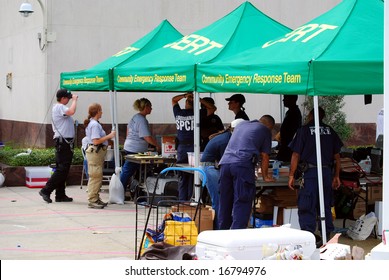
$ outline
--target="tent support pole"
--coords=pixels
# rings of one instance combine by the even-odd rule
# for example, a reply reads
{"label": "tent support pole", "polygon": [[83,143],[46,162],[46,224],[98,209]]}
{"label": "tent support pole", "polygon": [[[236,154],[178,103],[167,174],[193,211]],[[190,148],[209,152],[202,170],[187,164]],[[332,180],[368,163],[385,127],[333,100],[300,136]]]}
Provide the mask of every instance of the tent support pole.
{"label": "tent support pole", "polygon": [[121,166],[120,161],[119,142],[119,129],[117,113],[118,109],[117,108],[117,91],[115,90],[113,94],[113,108],[114,128],[116,132],[114,140],[114,150],[115,168],[115,172],[117,176],[120,176],[120,168]]}
{"label": "tent support pole", "polygon": [[314,96],[314,109],[315,129],[316,151],[317,160],[318,182],[319,197],[320,211],[320,219],[321,223],[322,235],[323,244],[326,244],[327,242],[325,216],[324,195],[323,190],[323,186],[322,163],[321,152],[320,131],[319,112],[318,107],[319,109],[318,100],[318,96]]}
{"label": "tent support pole", "polygon": [[110,94],[111,115],[112,123],[112,130],[115,130],[116,132],[115,138],[113,139],[114,143],[114,152],[115,168],[115,172],[117,176],[119,176],[120,170],[120,166],[119,155],[120,157],[119,150],[119,143],[118,138],[119,140],[119,135],[117,119],[117,94],[116,90],[114,91],[110,90],[109,94]]}
{"label": "tent support pole", "polygon": [[[196,91],[194,91],[194,120],[195,124],[194,129],[194,152],[195,166],[198,167],[200,163],[200,112],[199,108],[200,100],[199,93]],[[199,202],[200,201],[201,187],[199,175],[199,172],[194,172],[194,187],[195,203]]]}

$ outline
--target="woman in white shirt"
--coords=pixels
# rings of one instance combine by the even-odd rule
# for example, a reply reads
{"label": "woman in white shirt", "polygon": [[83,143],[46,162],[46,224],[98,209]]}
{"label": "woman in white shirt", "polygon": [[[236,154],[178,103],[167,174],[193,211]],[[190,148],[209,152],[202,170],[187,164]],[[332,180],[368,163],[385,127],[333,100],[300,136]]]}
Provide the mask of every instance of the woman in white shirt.
{"label": "woman in white shirt", "polygon": [[115,131],[111,131],[107,136],[98,120],[102,117],[102,109],[101,105],[97,103],[92,103],[89,107],[87,120],[85,119],[84,123],[87,140],[86,156],[88,164],[88,203],[89,208],[101,209],[108,205],[101,200],[99,194],[102,185],[103,175],[103,168],[108,142],[108,140],[114,138],[116,133]]}

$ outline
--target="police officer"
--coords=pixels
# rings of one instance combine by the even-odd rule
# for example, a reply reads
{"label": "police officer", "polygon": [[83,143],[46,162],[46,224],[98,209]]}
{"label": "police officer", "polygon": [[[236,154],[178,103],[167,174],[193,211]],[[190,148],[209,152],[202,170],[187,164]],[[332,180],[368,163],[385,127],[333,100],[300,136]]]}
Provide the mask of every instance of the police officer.
{"label": "police officer", "polygon": [[263,115],[260,120],[246,121],[240,123],[235,128],[220,162],[220,202],[218,218],[219,220],[219,229],[241,229],[247,227],[251,211],[251,208],[255,193],[256,188],[255,183],[255,166],[261,156],[261,168],[264,181],[271,182],[275,180],[268,174],[269,157],[271,150],[272,131],[275,122],[273,117],[269,115]]}
{"label": "police officer", "polygon": [[[186,92],[188,93],[178,95],[173,97],[172,100],[173,111],[176,123],[177,132],[176,141],[177,159],[177,163],[188,163],[188,152],[194,152],[194,121],[193,98],[193,94],[190,92]],[[194,175],[186,172],[178,172],[179,178],[178,190],[179,194],[179,200],[188,201],[192,197],[193,191]],[[185,108],[181,109],[179,102],[180,100],[185,99]]]}
{"label": "police officer", "polygon": [[[294,175],[298,165],[299,161],[304,161],[307,165],[307,169],[303,175],[303,184],[298,192],[298,212],[300,228],[315,234],[317,224],[317,216],[320,210],[317,165],[314,114],[314,110],[311,110],[308,116],[308,123],[300,128],[298,130],[295,137],[292,141],[289,146],[293,151],[292,155],[288,185],[290,189],[294,189]],[[340,185],[339,172],[340,174],[340,150],[343,144],[336,132],[329,126],[323,123],[323,119],[325,116],[325,111],[319,106],[320,135],[322,166],[325,216],[326,236],[328,236],[334,229],[332,218],[331,208],[333,201],[333,193],[332,188],[337,189]],[[321,237],[316,235],[317,246],[320,247]],[[319,230],[321,225],[319,222]]]}
{"label": "police officer", "polygon": [[[231,122],[231,126],[225,130],[218,133],[213,134],[211,138],[206,146],[201,159],[200,167],[204,172],[206,176],[206,187],[211,198],[212,206],[215,212],[214,229],[218,229],[219,195],[219,184],[220,172],[218,164],[222,157],[232,134],[233,129],[241,122],[245,120],[241,119],[237,119]],[[202,179],[202,174],[200,174],[200,178]]]}
{"label": "police officer", "polygon": [[217,109],[214,99],[210,97],[205,97],[200,99],[201,104],[200,115],[200,139],[201,137],[200,146],[200,151],[203,152],[209,140],[209,136],[220,131],[224,131],[224,126],[222,121],[219,116],[214,113]]}
{"label": "police officer", "polygon": [[235,119],[239,119],[240,118],[245,120],[249,120],[249,118],[246,113],[244,108],[243,105],[246,101],[244,96],[241,94],[235,94],[230,97],[225,99],[227,102],[228,100],[228,109],[234,112],[235,115]]}
{"label": "police officer", "polygon": [[[70,202],[74,200],[65,194],[65,185],[70,168],[73,156],[73,148],[75,132],[74,123],[72,116],[75,114],[76,110],[78,96],[65,89],[59,89],[56,94],[57,102],[52,109],[52,126],[54,133],[56,163],[56,167],[54,172],[44,188],[41,189],[39,193],[47,203],[51,203],[53,201],[50,197],[51,193],[55,190],[55,202]],[[70,107],[65,107],[71,99],[72,103]]]}

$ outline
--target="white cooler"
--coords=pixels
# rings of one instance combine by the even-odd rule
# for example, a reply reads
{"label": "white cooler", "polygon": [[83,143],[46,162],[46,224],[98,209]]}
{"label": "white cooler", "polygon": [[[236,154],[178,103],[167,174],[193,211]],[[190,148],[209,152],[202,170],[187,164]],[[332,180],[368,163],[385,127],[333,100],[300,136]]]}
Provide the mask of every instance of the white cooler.
{"label": "white cooler", "polygon": [[41,188],[45,187],[46,183],[49,179],[51,176],[52,169],[50,167],[46,166],[35,166],[33,167],[25,167],[26,177],[26,186],[29,188]]}
{"label": "white cooler", "polygon": [[230,258],[238,260],[259,260],[263,259],[262,249],[264,245],[277,245],[281,246],[298,245],[302,245],[303,255],[305,259],[310,259],[316,250],[315,238],[313,234],[307,231],[285,227],[271,227],[269,228],[239,229],[233,230],[225,230],[205,231],[201,232],[198,236],[196,248],[196,253],[199,259],[226,259]]}

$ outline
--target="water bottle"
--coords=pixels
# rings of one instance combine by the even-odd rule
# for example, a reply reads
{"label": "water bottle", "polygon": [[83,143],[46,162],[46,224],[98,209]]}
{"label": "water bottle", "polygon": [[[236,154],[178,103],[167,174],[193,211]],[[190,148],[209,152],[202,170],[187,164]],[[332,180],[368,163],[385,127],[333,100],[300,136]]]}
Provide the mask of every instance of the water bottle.
{"label": "water bottle", "polygon": [[278,161],[274,161],[273,166],[273,178],[275,179],[279,179],[279,172],[280,162]]}
{"label": "water bottle", "polygon": [[362,159],[359,163],[360,167],[364,170],[363,171],[369,174],[371,170],[371,161],[370,156],[367,156],[367,158],[363,160]]}
{"label": "water bottle", "polygon": [[367,156],[367,159],[365,161],[365,172],[369,174],[371,170],[372,163],[371,162],[370,156]]}

